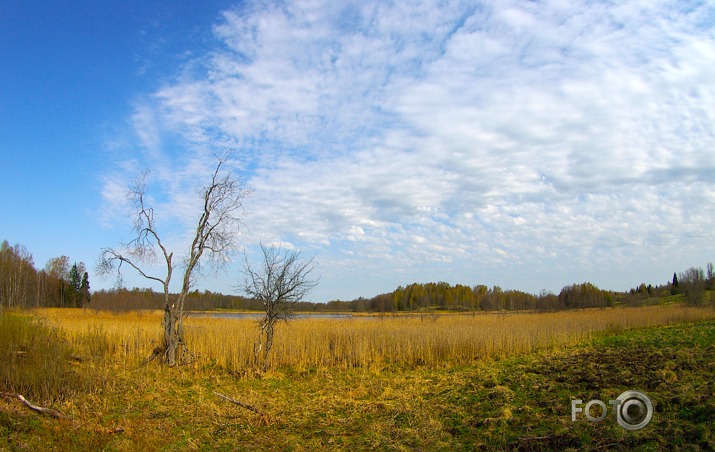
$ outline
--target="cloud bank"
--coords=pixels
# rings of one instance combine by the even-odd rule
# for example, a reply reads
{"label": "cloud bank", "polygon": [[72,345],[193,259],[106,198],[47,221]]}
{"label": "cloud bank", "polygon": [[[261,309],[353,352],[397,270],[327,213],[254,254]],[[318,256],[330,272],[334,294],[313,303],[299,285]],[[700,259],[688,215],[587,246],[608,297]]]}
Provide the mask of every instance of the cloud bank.
{"label": "cloud bank", "polygon": [[[338,2],[316,1],[249,2],[223,12],[214,27],[215,45],[177,71],[175,79],[137,101],[131,123],[138,149],[127,168],[142,164],[158,168],[157,180],[165,187],[164,209],[191,221],[190,188],[212,166],[211,154],[237,149],[237,171],[255,191],[248,204],[246,245],[275,240],[317,254],[321,279],[315,299],[350,298],[392,290],[399,284],[441,280],[471,284],[484,283],[536,292],[586,280],[621,291],[656,275],[666,281],[671,273],[713,259],[715,204],[715,7],[698,3],[646,1],[614,3],[545,1],[529,2]],[[119,169],[105,177],[106,205],[117,204],[119,180],[131,172]]]}

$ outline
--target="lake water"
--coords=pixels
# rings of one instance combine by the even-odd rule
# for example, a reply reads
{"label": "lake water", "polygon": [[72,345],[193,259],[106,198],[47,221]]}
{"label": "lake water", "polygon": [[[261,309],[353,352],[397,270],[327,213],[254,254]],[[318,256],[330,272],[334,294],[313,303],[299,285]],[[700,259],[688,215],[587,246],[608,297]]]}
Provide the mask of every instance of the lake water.
{"label": "lake water", "polygon": [[[265,315],[261,313],[239,313],[217,312],[216,313],[210,312],[190,312],[189,316],[198,316],[233,319],[259,319]],[[351,319],[353,314],[296,314],[291,318],[296,319],[308,318],[323,319]]]}

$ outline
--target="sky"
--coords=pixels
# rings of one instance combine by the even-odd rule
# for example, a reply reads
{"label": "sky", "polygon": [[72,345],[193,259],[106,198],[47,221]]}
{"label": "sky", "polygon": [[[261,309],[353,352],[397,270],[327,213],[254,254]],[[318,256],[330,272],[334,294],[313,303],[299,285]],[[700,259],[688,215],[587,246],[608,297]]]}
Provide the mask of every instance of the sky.
{"label": "sky", "polygon": [[[258,243],[275,243],[314,258],[319,284],[308,297],[314,301],[371,297],[417,281],[480,284],[537,293],[587,281],[608,290],[627,290],[642,283],[663,284],[676,272],[715,261],[715,3],[680,1],[328,1],[14,1],[0,0],[0,210],[0,239],[25,246],[41,269],[50,258],[65,255],[88,266],[92,289],[112,288],[114,281],[93,271],[102,247],[116,247],[132,238],[131,206],[126,195],[137,176],[148,169],[148,199],[155,212],[158,230],[177,255],[183,254],[199,213],[198,189],[206,183],[218,156],[233,150],[229,168],[249,189],[238,246],[254,263]],[[239,252],[221,273],[205,273],[195,288],[233,294],[241,278]],[[158,288],[127,270],[125,285]]]}

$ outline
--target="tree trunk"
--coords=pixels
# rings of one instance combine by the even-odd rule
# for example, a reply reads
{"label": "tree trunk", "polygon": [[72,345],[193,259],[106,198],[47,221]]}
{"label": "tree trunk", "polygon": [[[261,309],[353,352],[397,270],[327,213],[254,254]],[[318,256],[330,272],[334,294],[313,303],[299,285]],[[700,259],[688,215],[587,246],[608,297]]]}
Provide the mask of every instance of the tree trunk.
{"label": "tree trunk", "polygon": [[264,372],[268,369],[270,352],[272,348],[276,319],[265,319],[261,322],[258,339],[254,344],[254,366]]}
{"label": "tree trunk", "polygon": [[264,372],[268,369],[269,361],[269,355],[272,348],[273,343],[274,331],[275,320],[270,320],[266,326],[265,335],[265,345],[263,348],[263,358],[262,371]]}
{"label": "tree trunk", "polygon": [[191,355],[186,348],[184,343],[183,328],[183,315],[184,295],[180,294],[178,300],[173,303],[168,303],[165,305],[163,325],[163,335],[162,346],[155,350],[150,360],[157,356],[160,352],[162,355],[162,361],[170,366],[174,366],[183,362],[185,357],[181,355],[185,352],[189,355]]}
{"label": "tree trunk", "polygon": [[175,314],[173,311],[173,305],[169,305],[165,307],[164,322],[164,334],[163,345],[164,353],[163,360],[171,366],[176,365],[176,351],[178,344],[174,343],[173,339],[174,335],[173,332],[175,328]]}
{"label": "tree trunk", "polygon": [[[164,315],[163,326],[164,332],[162,346],[158,351],[163,354],[162,361],[170,366],[174,366],[181,361],[181,352],[180,347],[183,343],[183,325],[181,313],[177,308],[175,303],[166,307]],[[155,350],[154,354],[157,354],[157,350]]]}
{"label": "tree trunk", "polygon": [[257,370],[259,367],[261,352],[263,349],[263,337],[267,324],[264,320],[260,325],[259,333],[257,341],[254,344],[254,365]]}

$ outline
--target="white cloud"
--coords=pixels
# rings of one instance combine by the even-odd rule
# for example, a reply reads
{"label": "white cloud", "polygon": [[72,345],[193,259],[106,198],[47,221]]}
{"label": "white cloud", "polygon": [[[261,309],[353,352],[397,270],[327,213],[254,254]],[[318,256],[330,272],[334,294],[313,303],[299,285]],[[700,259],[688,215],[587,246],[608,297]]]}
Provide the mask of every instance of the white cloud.
{"label": "white cloud", "polygon": [[[166,207],[176,213],[192,213],[186,187],[200,179],[209,150],[234,145],[243,159],[239,168],[256,192],[248,204],[249,243],[264,239],[320,252],[322,281],[334,288],[344,280],[344,293],[322,293],[323,298],[367,295],[415,280],[447,279],[468,283],[485,282],[534,291],[584,278],[615,289],[701,262],[714,238],[709,219],[715,217],[713,178],[715,171],[715,40],[711,30],[712,6],[647,1],[618,4],[595,2],[505,2],[433,4],[366,2],[256,2],[227,11],[214,29],[217,47],[179,72],[178,78],[138,104],[133,124],[149,161],[173,154],[160,177],[169,186]],[[190,154],[177,154],[165,137],[182,143]],[[106,199],[115,199],[116,188],[108,178]]]}

